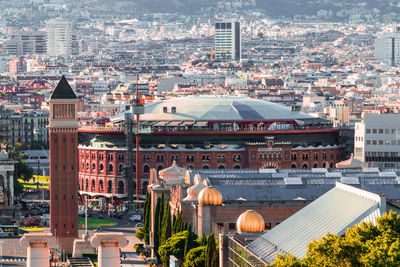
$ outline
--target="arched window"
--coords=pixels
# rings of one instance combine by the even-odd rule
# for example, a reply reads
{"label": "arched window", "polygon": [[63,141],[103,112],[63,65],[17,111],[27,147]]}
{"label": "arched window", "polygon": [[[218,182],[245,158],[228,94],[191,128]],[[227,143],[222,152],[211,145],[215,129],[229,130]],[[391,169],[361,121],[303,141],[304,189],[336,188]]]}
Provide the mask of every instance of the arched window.
{"label": "arched window", "polygon": [[191,165],[187,165],[186,168],[188,170],[192,170],[195,168]]}
{"label": "arched window", "polygon": [[104,180],[100,180],[99,183],[99,192],[102,193],[103,193],[104,188],[103,181]]}
{"label": "arched window", "polygon": [[118,170],[121,174],[124,170],[124,165],[122,164],[120,164],[118,168]]}
{"label": "arched window", "polygon": [[125,190],[124,192],[124,182],[123,181],[119,181],[118,184],[118,194],[124,194]]}
{"label": "arched window", "polygon": [[89,163],[87,163],[86,166],[86,170],[89,170]]}
{"label": "arched window", "polygon": [[108,181],[107,192],[108,193],[112,193],[112,181]]}
{"label": "arched window", "polygon": [[95,180],[92,180],[91,187],[91,192],[95,192]]}
{"label": "arched window", "polygon": [[240,165],[236,165],[235,164],[234,169],[241,169],[241,166]]}
{"label": "arched window", "polygon": [[162,165],[158,165],[156,169],[157,171],[158,172],[164,168]]}
{"label": "arched window", "polygon": [[209,166],[208,165],[204,165],[203,164],[202,169],[209,169]]}
{"label": "arched window", "polygon": [[102,171],[104,170],[104,168],[103,164],[100,164],[99,166],[99,170]]}
{"label": "arched window", "polygon": [[150,170],[150,167],[148,165],[144,165],[143,170],[144,173],[148,174]]}
{"label": "arched window", "polygon": [[88,178],[86,181],[86,186],[85,187],[87,192],[89,188],[88,189],[89,183]]}
{"label": "arched window", "polygon": [[95,171],[96,166],[94,162],[92,165],[92,170]]}
{"label": "arched window", "polygon": [[305,162],[303,165],[303,168],[308,168],[308,166]]}
{"label": "arched window", "polygon": [[112,172],[113,170],[113,165],[111,164],[109,164],[108,169],[109,172]]}
{"label": "arched window", "polygon": [[326,162],[323,162],[322,167],[325,168],[326,168]]}
{"label": "arched window", "polygon": [[297,168],[296,164],[292,164],[291,167],[292,168]]}
{"label": "arched window", "polygon": [[218,169],[225,169],[225,166],[224,165],[220,165],[219,164]]}
{"label": "arched window", "polygon": [[333,164],[334,166],[333,162],[330,162],[330,168],[333,168]]}
{"label": "arched window", "polygon": [[317,168],[318,167],[317,163],[314,163],[313,166],[313,168]]}

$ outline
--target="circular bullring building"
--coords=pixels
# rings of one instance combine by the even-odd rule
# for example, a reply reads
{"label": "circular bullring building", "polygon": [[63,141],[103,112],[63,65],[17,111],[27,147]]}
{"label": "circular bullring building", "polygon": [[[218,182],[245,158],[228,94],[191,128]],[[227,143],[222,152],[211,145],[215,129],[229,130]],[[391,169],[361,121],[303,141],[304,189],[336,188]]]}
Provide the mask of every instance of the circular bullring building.
{"label": "circular bullring building", "polygon": [[[174,160],[179,167],[188,169],[265,168],[330,168],[342,159],[344,151],[339,130],[332,127],[329,122],[275,103],[244,97],[189,96],[169,99],[155,102],[145,105],[145,114],[140,116],[140,143],[139,166],[135,165],[135,143],[133,147],[132,162],[127,162],[127,142],[125,127],[125,114],[122,113],[101,123],[79,128],[79,180],[81,193],[96,196],[123,198],[127,195],[126,168],[128,163],[133,166],[134,172],[139,167],[141,192],[145,193],[152,168],[158,171],[172,165]],[[133,130],[136,127],[133,119]]]}

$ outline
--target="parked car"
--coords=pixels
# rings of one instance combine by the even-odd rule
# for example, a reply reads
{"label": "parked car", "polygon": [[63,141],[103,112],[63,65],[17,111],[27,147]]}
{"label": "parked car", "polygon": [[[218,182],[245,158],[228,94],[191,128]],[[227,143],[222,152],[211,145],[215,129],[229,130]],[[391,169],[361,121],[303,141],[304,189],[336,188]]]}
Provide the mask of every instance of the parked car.
{"label": "parked car", "polygon": [[31,219],[27,219],[24,223],[24,226],[30,226],[28,227],[35,226],[39,226],[40,224],[40,220],[36,218],[29,218]]}
{"label": "parked car", "polygon": [[138,221],[142,220],[141,219],[141,215],[140,214],[138,215],[131,215],[129,219],[129,220],[133,222]]}

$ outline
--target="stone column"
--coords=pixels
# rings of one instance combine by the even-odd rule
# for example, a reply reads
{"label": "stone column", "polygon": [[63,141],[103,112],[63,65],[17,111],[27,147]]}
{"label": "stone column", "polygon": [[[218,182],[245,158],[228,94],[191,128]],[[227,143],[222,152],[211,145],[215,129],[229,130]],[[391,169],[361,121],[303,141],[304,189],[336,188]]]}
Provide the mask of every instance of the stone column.
{"label": "stone column", "polygon": [[49,248],[55,248],[57,244],[55,239],[51,233],[29,233],[31,234],[26,234],[21,238],[20,242],[21,246],[27,248],[27,267],[43,267],[50,266],[49,255]]}
{"label": "stone column", "polygon": [[122,233],[95,233],[90,240],[91,245],[98,248],[98,267],[120,266],[120,247],[124,247],[128,244],[128,240],[124,237]]}

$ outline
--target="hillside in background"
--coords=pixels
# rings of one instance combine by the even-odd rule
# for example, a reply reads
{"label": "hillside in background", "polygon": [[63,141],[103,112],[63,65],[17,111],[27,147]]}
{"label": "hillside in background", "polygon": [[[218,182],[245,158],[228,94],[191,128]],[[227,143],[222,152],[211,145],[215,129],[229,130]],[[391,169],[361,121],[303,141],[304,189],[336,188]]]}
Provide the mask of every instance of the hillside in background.
{"label": "hillside in background", "polygon": [[235,12],[240,13],[248,11],[259,11],[272,17],[279,18],[283,17],[288,18],[292,18],[306,16],[315,16],[313,17],[329,20],[346,20],[350,19],[366,21],[398,20],[398,14],[400,14],[400,2],[393,0],[368,0],[364,1],[352,0],[255,0],[156,0],[133,0],[129,1],[125,0],[100,0],[98,2],[117,9],[122,12],[131,9],[138,11],[161,13],[165,12],[172,13],[179,12],[177,13],[191,14],[223,12]]}

